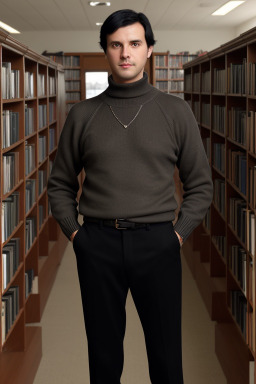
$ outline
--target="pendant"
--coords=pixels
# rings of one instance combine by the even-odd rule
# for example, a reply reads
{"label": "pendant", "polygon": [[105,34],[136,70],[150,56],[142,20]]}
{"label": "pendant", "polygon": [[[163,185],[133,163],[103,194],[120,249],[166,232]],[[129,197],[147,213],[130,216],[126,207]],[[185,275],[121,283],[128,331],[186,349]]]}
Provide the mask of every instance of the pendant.
{"label": "pendant", "polygon": [[128,126],[129,125],[124,125],[124,128],[127,128]]}

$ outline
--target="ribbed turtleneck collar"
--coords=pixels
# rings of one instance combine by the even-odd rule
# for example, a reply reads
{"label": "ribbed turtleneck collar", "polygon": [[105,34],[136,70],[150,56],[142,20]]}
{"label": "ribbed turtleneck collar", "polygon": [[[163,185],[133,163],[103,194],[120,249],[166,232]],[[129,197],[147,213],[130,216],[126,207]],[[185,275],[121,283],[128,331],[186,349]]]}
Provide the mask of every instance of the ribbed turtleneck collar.
{"label": "ribbed turtleneck collar", "polygon": [[110,105],[114,105],[121,106],[126,105],[126,106],[139,104],[143,104],[147,102],[155,96],[156,89],[148,82],[148,75],[144,71],[143,78],[137,81],[132,83],[122,84],[116,83],[111,76],[108,78],[109,86],[101,96],[106,103]]}

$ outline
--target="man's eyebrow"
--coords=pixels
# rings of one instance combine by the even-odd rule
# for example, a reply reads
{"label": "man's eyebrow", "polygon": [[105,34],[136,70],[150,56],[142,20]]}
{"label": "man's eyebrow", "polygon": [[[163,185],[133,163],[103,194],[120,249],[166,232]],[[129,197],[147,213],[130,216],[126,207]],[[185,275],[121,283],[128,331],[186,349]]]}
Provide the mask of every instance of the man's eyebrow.
{"label": "man's eyebrow", "polygon": [[[134,39],[136,40],[131,40],[130,43],[138,43],[138,42],[142,43],[142,40],[138,39]],[[109,44],[117,44],[115,43],[119,44],[123,44],[119,41],[110,41]]]}

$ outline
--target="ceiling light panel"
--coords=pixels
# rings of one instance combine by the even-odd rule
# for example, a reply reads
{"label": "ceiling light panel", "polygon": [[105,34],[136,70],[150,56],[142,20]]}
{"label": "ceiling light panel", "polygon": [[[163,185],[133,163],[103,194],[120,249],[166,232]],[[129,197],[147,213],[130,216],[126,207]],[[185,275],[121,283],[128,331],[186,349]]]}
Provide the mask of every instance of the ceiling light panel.
{"label": "ceiling light panel", "polygon": [[237,7],[244,3],[246,1],[229,1],[229,2],[225,4],[213,13],[211,14],[214,16],[223,16],[230,12]]}

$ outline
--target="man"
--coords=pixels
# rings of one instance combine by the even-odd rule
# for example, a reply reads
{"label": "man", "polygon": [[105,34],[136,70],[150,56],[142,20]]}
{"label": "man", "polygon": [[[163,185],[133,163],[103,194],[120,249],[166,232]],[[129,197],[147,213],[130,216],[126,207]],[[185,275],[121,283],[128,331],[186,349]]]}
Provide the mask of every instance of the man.
{"label": "man", "polygon": [[[197,124],[187,103],[176,97],[164,94],[150,85],[144,67],[153,50],[155,42],[150,24],[145,15],[129,10],[121,10],[109,16],[101,28],[100,43],[105,52],[112,72],[107,90],[97,97],[80,102],[71,109],[62,132],[55,161],[48,184],[48,192],[53,215],[58,221],[64,233],[72,241],[76,255],[88,344],[90,379],[91,384],[119,384],[123,366],[123,340],[125,332],[125,305],[127,294],[130,288],[144,331],[149,365],[150,380],[154,384],[183,384],[181,348],[181,271],[180,246],[204,217],[212,197],[212,183],[209,165],[203,147]],[[175,165],[178,166],[184,190],[184,195],[177,222],[173,225],[177,204],[174,197],[175,188],[173,174]],[[86,175],[79,204],[79,212],[85,218],[82,227],[77,220],[78,214],[76,197],[79,186],[77,176],[83,167]]]}

